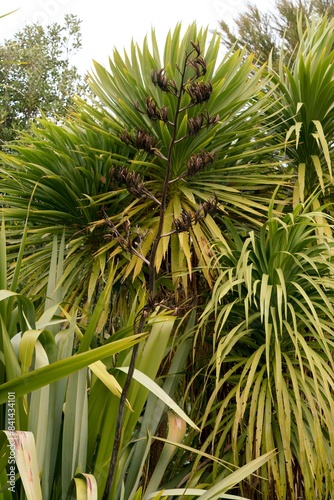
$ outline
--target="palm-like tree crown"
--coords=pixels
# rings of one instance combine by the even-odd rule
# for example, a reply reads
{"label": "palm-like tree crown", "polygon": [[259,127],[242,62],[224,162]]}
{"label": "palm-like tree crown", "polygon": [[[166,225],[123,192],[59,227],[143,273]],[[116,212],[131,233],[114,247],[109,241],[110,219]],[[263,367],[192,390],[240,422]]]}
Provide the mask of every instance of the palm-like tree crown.
{"label": "palm-like tree crown", "polygon": [[[37,294],[43,289],[46,277],[43,270],[49,256],[50,238],[53,234],[64,231],[68,250],[63,285],[68,300],[93,302],[105,280],[112,279],[115,286],[123,280],[144,279],[143,264],[153,257],[156,270],[172,274],[174,287],[180,284],[187,294],[189,276],[195,267],[202,267],[207,282],[211,285],[211,276],[207,268],[210,257],[210,238],[222,238],[217,222],[219,214],[227,212],[236,220],[257,224],[268,204],[268,186],[279,183],[278,176],[270,175],[270,168],[264,159],[271,149],[268,145],[268,133],[264,134],[261,121],[270,98],[262,92],[262,70],[254,68],[251,58],[239,51],[227,55],[219,62],[220,38],[215,34],[208,42],[208,31],[190,26],[181,39],[181,25],[166,39],[164,57],[161,63],[155,35],[152,31],[152,51],[145,40],[142,51],[133,43],[129,57],[125,52],[124,58],[115,50],[108,70],[97,64],[90,85],[102,104],[100,109],[81,102],[81,110],[60,126],[44,121],[12,149],[18,154],[6,156],[1,186],[3,209],[8,219],[21,220],[29,214],[31,229],[29,240],[35,254],[26,257],[30,263],[21,279]],[[156,249],[151,250],[161,220],[163,237]],[[163,218],[158,216],[163,205]]]}

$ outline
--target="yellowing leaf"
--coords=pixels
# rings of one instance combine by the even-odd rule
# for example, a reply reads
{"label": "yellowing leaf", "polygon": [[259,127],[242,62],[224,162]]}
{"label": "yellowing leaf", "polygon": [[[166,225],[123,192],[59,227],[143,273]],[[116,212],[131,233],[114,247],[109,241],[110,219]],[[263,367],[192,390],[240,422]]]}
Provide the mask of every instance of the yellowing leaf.
{"label": "yellowing leaf", "polygon": [[42,495],[40,483],[37,459],[34,436],[31,432],[15,431],[3,431],[6,435],[9,442],[10,455],[9,460],[11,459],[11,456],[15,457],[17,466],[23,485],[26,496],[30,500],[42,500]]}

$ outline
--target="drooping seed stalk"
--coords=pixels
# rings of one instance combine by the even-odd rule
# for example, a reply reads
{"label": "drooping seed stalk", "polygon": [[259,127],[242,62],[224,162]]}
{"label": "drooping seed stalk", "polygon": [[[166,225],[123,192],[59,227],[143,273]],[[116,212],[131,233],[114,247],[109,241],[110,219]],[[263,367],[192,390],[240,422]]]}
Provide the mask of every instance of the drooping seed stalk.
{"label": "drooping seed stalk", "polygon": [[[169,186],[171,182],[172,162],[173,151],[179,139],[177,141],[178,121],[181,112],[188,108],[181,108],[181,104],[182,98],[185,92],[185,78],[187,66],[191,65],[197,69],[197,65],[193,66],[190,58],[194,51],[191,51],[186,55],[183,67],[180,71],[181,77],[181,82],[178,90],[174,84],[169,90],[177,98],[177,103],[173,121],[168,123],[173,127],[173,131],[170,143],[169,143],[167,156],[165,158],[159,151],[155,151],[158,156],[166,161],[166,170],[159,203],[159,219],[158,228],[152,244],[149,261],[143,257],[142,259],[146,264],[148,268],[148,299],[146,304],[142,311],[137,325],[134,325],[134,334],[139,334],[145,330],[147,318],[156,306],[155,302],[157,273],[155,263],[157,253],[160,242],[163,236],[163,230],[165,219],[165,214],[167,203]],[[115,432],[113,450],[106,484],[102,499],[108,500],[113,485],[121,442],[121,438],[125,407],[128,393],[133,376],[135,365],[139,350],[139,344],[136,344],[133,348],[128,371],[120,399]],[[156,116],[160,113],[149,100],[151,114],[155,113]],[[168,82],[162,90],[168,91]],[[166,123],[166,111],[164,107],[165,111],[163,117]],[[128,135],[124,136],[128,141]],[[161,77],[163,70],[160,70]],[[201,76],[197,73],[196,77]],[[197,54],[199,49],[196,48]],[[194,102],[191,105],[198,103]]]}

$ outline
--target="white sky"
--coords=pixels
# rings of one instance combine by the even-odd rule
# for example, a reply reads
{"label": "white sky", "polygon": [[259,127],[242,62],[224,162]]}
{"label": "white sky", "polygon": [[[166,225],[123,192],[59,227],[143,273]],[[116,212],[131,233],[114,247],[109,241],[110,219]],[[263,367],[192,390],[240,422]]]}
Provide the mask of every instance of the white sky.
{"label": "white sky", "polygon": [[[115,46],[121,53],[123,49],[128,50],[132,39],[141,46],[144,36],[149,34],[154,26],[159,42],[163,42],[169,30],[174,28],[177,22],[181,22],[184,29],[195,20],[200,27],[218,28],[220,19],[230,22],[237,14],[245,9],[246,0],[171,0],[164,2],[157,0],[103,0],[0,0],[0,15],[16,9],[20,10],[0,20],[0,44],[5,38],[9,38],[26,24],[39,22],[45,25],[55,22],[62,23],[65,13],[75,14],[82,20],[81,29],[83,37],[83,47],[74,63],[78,65],[81,72],[89,71],[92,67],[92,59],[107,65],[107,59]],[[264,11],[274,0],[252,0]]]}

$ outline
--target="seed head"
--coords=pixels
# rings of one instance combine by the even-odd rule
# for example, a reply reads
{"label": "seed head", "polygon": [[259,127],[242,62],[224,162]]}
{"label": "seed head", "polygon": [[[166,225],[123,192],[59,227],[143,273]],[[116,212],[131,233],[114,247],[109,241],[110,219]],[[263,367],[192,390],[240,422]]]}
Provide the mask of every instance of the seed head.
{"label": "seed head", "polygon": [[162,91],[167,92],[172,92],[176,91],[176,85],[174,81],[175,80],[170,80],[165,73],[164,69],[159,69],[161,70],[154,70],[151,75],[151,79],[154,85],[157,85]]}
{"label": "seed head", "polygon": [[134,141],[130,133],[126,130],[124,130],[124,131],[120,133],[120,138],[122,141],[123,142],[128,145],[129,144],[130,144],[134,145]]}
{"label": "seed head", "polygon": [[187,231],[191,226],[193,222],[194,218],[193,214],[192,213],[185,210],[183,210],[179,217],[175,219],[174,217],[173,221],[174,227],[176,232],[178,233]]}
{"label": "seed head", "polygon": [[136,141],[136,145],[138,149],[142,149],[149,153],[153,154],[153,148],[155,148],[156,144],[156,139],[152,136],[146,131],[140,128],[137,132]]}
{"label": "seed head", "polygon": [[188,65],[194,69],[196,74],[196,77],[204,76],[206,73],[206,63],[204,59],[199,55],[196,58],[189,61]]}
{"label": "seed head", "polygon": [[168,120],[168,108],[164,106],[160,108],[158,108],[156,103],[152,97],[147,97],[146,102],[146,107],[147,113],[150,119],[155,120],[160,120],[166,123]]}
{"label": "seed head", "polygon": [[194,135],[200,131],[203,126],[204,121],[204,117],[201,113],[201,115],[191,118],[189,118],[188,123],[188,134],[190,135]]}
{"label": "seed head", "polygon": [[200,48],[199,42],[197,42],[197,45],[195,42],[191,41],[190,42],[192,46],[195,50],[197,52],[197,56],[200,56],[201,51]]}
{"label": "seed head", "polygon": [[187,168],[188,174],[189,176],[194,175],[208,165],[213,163],[215,158],[215,154],[214,153],[206,152],[202,152],[202,153],[191,155],[187,163]]}
{"label": "seed head", "polygon": [[202,103],[209,100],[210,97],[213,89],[212,90],[212,85],[210,82],[206,83],[202,82],[194,82],[189,86],[187,87],[187,91],[191,99],[192,103],[197,104]]}
{"label": "seed head", "polygon": [[155,148],[157,140],[146,131],[142,129],[136,131],[136,136],[134,137],[126,130],[120,134],[120,139],[126,144],[130,144],[134,146],[138,149],[144,149],[147,153],[154,154],[153,148]]}

